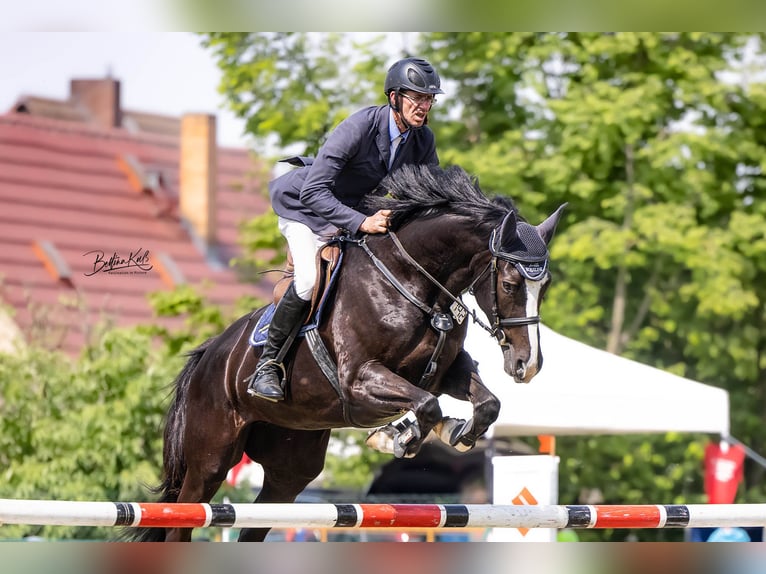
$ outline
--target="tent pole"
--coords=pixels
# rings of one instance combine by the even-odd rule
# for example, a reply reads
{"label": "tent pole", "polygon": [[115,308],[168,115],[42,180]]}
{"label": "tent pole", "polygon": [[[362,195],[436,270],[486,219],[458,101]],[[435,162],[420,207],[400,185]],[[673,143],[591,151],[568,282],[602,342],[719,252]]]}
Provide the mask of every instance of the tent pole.
{"label": "tent pole", "polygon": [[728,443],[739,446],[744,450],[746,455],[753,460],[766,469],[766,458],[765,458],[737,439],[730,435],[721,435],[722,440]]}

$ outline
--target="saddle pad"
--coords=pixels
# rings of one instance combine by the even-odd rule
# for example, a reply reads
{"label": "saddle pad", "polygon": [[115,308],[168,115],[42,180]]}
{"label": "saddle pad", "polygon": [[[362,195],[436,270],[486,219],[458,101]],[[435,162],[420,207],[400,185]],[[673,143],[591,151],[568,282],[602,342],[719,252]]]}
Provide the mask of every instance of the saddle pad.
{"label": "saddle pad", "polygon": [[266,309],[259,319],[249,338],[249,344],[256,347],[265,345],[269,326],[274,314],[276,307],[272,302]]}
{"label": "saddle pad", "polygon": [[[249,344],[254,347],[264,346],[267,338],[269,326],[274,314],[276,307],[272,302],[266,309],[260,318],[252,332],[249,339]],[[298,337],[303,337],[308,330],[318,327],[318,318],[322,314],[316,314],[309,323],[303,325],[298,334]]]}

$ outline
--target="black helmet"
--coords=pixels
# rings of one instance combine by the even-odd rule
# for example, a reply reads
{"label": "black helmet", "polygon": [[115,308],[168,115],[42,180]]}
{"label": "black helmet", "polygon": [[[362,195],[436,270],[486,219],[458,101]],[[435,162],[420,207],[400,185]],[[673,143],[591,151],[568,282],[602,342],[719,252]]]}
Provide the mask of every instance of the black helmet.
{"label": "black helmet", "polygon": [[405,58],[394,63],[389,69],[385,80],[384,91],[387,97],[392,91],[407,90],[427,94],[441,94],[445,93],[440,89],[440,79],[438,74],[428,61],[420,58]]}

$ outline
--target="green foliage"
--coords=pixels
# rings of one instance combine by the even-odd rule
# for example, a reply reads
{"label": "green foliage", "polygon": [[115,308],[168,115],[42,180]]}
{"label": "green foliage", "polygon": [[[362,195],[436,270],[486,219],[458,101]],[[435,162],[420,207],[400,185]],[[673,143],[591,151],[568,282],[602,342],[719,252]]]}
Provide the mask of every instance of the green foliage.
{"label": "green foliage", "polygon": [[[732,433],[762,453],[766,448],[766,439],[760,429],[766,410],[763,325],[766,306],[764,247],[766,235],[764,211],[764,76],[752,73],[763,60],[762,35],[695,33],[563,33],[559,34],[503,33],[435,33],[422,36],[444,76],[457,81],[433,125],[445,160],[460,164],[478,175],[484,191],[510,195],[528,220],[539,221],[564,201],[570,202],[552,247],[554,281],[544,306],[545,323],[569,336],[675,373],[726,388],[731,394]],[[748,463],[745,490],[766,499],[763,468]],[[600,465],[599,452],[605,441],[597,441],[593,453],[577,452],[590,465]],[[661,500],[668,492],[653,488],[648,499]],[[653,442],[659,450],[673,452],[672,446]],[[630,472],[620,479],[632,481]]]}
{"label": "green foliage", "polygon": [[331,129],[352,112],[361,107],[386,102],[382,90],[385,59],[379,48],[383,36],[375,36],[359,41],[346,34],[323,34],[299,32],[276,32],[272,33],[210,33],[202,35],[202,44],[209,49],[223,74],[220,88],[233,112],[247,122],[247,129],[265,149],[267,140],[283,147],[294,143],[303,146],[301,153],[315,154]]}
{"label": "green foliage", "polygon": [[265,270],[283,265],[286,258],[286,241],[277,228],[277,215],[270,210],[265,213],[240,223],[238,242],[243,249],[244,255],[237,259],[235,263],[239,265],[250,265],[257,270]]}
{"label": "green foliage", "polygon": [[[665,504],[686,504],[705,503],[702,477],[705,437],[671,433],[653,436],[560,437],[557,441],[557,453],[561,459],[559,478],[559,503],[564,504],[644,504],[660,501]],[[601,531],[577,531],[582,541],[625,541],[629,535],[639,540],[683,541],[683,532],[678,530],[622,530],[609,529]]]}
{"label": "green foliage", "polygon": [[[3,355],[0,361],[0,394],[3,398],[0,420],[0,447],[4,480],[0,481],[0,496],[7,498],[70,500],[133,500],[142,498],[141,483],[156,484],[161,466],[161,421],[166,408],[167,386],[181,367],[181,358],[169,356],[151,345],[149,336],[134,329],[114,329],[86,351],[77,362],[56,353],[33,348],[11,355]],[[94,528],[19,526],[0,526],[0,537],[9,538],[36,535],[54,538],[103,538],[114,534]]]}
{"label": "green foliage", "polygon": [[[132,501],[147,499],[146,487],[158,484],[162,465],[162,422],[169,405],[171,384],[186,362],[182,353],[218,332],[236,316],[253,306],[253,300],[245,300],[227,315],[189,286],[172,291],[152,294],[150,298],[158,315],[183,319],[182,325],[175,329],[161,328],[157,325],[108,329],[75,360],[35,345],[11,354],[0,354],[0,497],[53,500]],[[115,537],[115,529],[0,525],[0,537],[7,539],[38,536],[54,539],[98,539]]]}
{"label": "green foliage", "polygon": [[367,437],[367,431],[349,430],[345,429],[334,431],[328,451],[325,467],[325,478],[322,484],[329,488],[354,489],[365,490],[370,484],[376,471],[392,459],[391,455],[381,453],[371,449],[364,444]]}
{"label": "green foliage", "polygon": [[198,344],[222,331],[227,324],[227,319],[220,308],[211,304],[199,293],[192,287],[188,285],[182,285],[171,291],[160,291],[149,294],[149,301],[158,317],[184,317],[185,328],[172,330],[157,324],[142,326],[138,329],[152,335],[161,337],[167,346],[169,354],[177,354]]}

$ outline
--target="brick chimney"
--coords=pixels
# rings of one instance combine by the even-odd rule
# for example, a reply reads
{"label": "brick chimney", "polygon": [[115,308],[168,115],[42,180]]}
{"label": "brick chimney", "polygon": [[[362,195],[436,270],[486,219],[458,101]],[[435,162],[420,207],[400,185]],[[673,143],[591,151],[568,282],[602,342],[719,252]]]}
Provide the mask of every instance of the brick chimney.
{"label": "brick chimney", "polygon": [[89,114],[95,124],[104,128],[120,127],[122,122],[122,115],[120,97],[120,81],[110,78],[101,79],[74,79],[70,81],[70,100],[77,104]]}
{"label": "brick chimney", "polygon": [[201,242],[200,247],[209,255],[216,245],[216,205],[217,159],[216,116],[208,114],[184,114],[181,123],[181,134],[179,199],[181,216],[190,229],[194,238]]}

